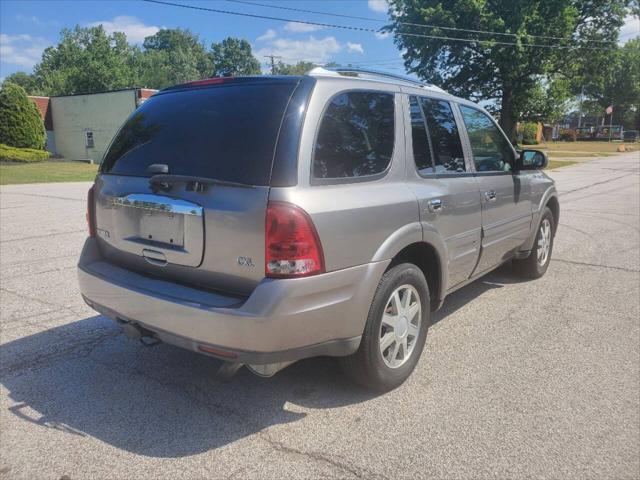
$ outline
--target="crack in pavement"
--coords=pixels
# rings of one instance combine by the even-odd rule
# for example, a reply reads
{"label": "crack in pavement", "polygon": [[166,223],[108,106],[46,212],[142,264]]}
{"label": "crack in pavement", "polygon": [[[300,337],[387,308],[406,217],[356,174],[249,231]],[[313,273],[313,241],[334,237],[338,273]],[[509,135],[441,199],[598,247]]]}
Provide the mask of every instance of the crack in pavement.
{"label": "crack in pavement", "polygon": [[21,275],[11,275],[10,278],[11,280],[23,278],[32,276],[36,276],[48,273],[57,272],[61,272],[67,270],[74,270],[77,268],[75,264],[71,266],[63,267],[46,270],[26,273]]}
{"label": "crack in pavement", "polygon": [[560,198],[561,197],[569,194],[596,186],[612,182],[619,179],[626,178],[629,176],[627,175],[623,175],[614,178],[597,182],[570,190],[562,192],[559,193]]}
{"label": "crack in pavement", "polygon": [[[4,287],[0,287],[0,291],[14,295],[24,300],[36,302],[51,308],[58,310],[63,309],[67,310],[76,316],[81,316],[82,313],[75,311],[71,307],[50,302],[45,301],[38,298],[31,297],[8,289]],[[50,312],[41,312],[44,313],[52,313]]]}
{"label": "crack in pavement", "polygon": [[[9,377],[17,377],[29,372],[52,366],[53,362],[72,360],[78,358],[89,357],[94,350],[103,343],[111,339],[116,337],[122,333],[119,329],[114,331],[109,327],[109,331],[96,337],[89,338],[83,341],[78,341],[76,336],[70,340],[74,343],[67,343],[66,348],[59,345],[56,346],[56,350],[48,353],[37,352],[37,357],[26,358],[7,367],[6,361],[2,361],[2,368],[0,368],[0,378]],[[91,332],[97,332],[100,330],[94,330]]]}
{"label": "crack in pavement", "polygon": [[574,212],[579,213],[590,214],[611,215],[625,216],[640,217],[640,214],[625,213],[613,212],[609,211],[593,210],[573,209],[569,209],[565,208],[561,211],[566,212]]}
{"label": "crack in pavement", "polygon": [[[120,372],[130,375],[139,376],[165,387],[170,387],[178,393],[185,396],[193,402],[201,406],[213,414],[218,416],[222,413],[233,417],[250,429],[254,431],[256,437],[264,442],[274,450],[285,453],[298,455],[317,462],[325,463],[357,478],[378,478],[384,480],[388,479],[384,475],[357,467],[346,460],[336,455],[328,455],[324,453],[304,450],[288,446],[282,442],[275,440],[264,430],[264,426],[248,421],[243,413],[236,410],[223,403],[206,399],[206,392],[196,384],[185,382],[178,382],[171,380],[162,380],[138,368],[116,362],[105,362],[95,358],[88,354],[87,358],[100,366],[112,369],[116,367]],[[239,472],[233,472],[231,476],[235,475]]]}
{"label": "crack in pavement", "polygon": [[43,235],[33,236],[18,238],[7,240],[0,241],[0,244],[3,244],[28,240],[46,238],[54,236],[66,235],[71,234],[87,232],[84,228],[82,230],[78,230],[63,232],[57,232]]}
{"label": "crack in pavement", "polygon": [[47,257],[40,259],[24,261],[20,261],[0,264],[0,270],[12,267],[21,266],[44,263],[60,259],[72,258],[72,257],[76,258],[80,255],[74,252],[74,254],[58,256],[54,257]]}
{"label": "crack in pavement", "polygon": [[587,266],[596,268],[600,268],[617,270],[635,273],[640,273],[640,270],[623,267],[612,266],[608,265],[590,263],[570,260],[557,258],[552,258],[551,262],[557,262],[566,263],[583,266]]}
{"label": "crack in pavement", "polygon": [[33,197],[48,198],[74,201],[83,202],[87,201],[84,199],[73,198],[67,197],[62,197],[50,195],[45,195],[28,193],[9,191],[5,191],[1,194],[12,195],[20,195]]}

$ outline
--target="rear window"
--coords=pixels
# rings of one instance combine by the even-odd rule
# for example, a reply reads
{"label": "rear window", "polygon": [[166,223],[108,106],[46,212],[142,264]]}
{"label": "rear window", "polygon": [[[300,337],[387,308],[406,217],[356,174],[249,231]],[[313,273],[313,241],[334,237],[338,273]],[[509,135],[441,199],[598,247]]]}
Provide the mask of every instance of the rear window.
{"label": "rear window", "polygon": [[289,99],[297,82],[284,83],[229,85],[185,90],[156,95],[147,101],[131,115],[116,136],[104,158],[101,171],[105,173],[135,176],[151,176],[146,167],[153,164],[167,164],[170,174],[198,176],[255,185],[268,185],[281,121]]}
{"label": "rear window", "polygon": [[369,176],[383,172],[390,163],[394,145],[394,95],[389,93],[358,91],[351,91],[335,96],[325,111],[317,136],[313,161],[313,176],[317,179],[334,179]]}

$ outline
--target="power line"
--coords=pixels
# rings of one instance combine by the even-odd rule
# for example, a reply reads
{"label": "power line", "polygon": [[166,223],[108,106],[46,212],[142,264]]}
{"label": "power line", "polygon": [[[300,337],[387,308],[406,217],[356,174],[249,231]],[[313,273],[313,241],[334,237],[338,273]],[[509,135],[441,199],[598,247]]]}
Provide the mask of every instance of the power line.
{"label": "power line", "polygon": [[[160,0],[142,0],[144,2],[176,7],[245,17],[262,19],[285,22],[291,22],[311,25],[323,27],[375,33],[380,33],[375,29],[355,26],[339,25],[310,21],[300,20],[241,12],[190,5],[183,4]],[[504,42],[492,40],[462,39],[461,38],[402,32],[395,32],[395,35],[454,41],[468,43],[514,46],[520,46],[530,48],[548,48],[571,49],[581,48],[588,50],[605,50],[601,47],[587,47],[562,45],[522,44],[511,42]]]}
{"label": "power line", "polygon": [[[380,23],[387,23],[387,21],[377,18],[349,15],[290,7],[260,3],[247,0],[226,0],[227,2],[241,4],[263,7],[296,12],[316,14],[334,17],[361,20]],[[395,22],[400,25],[424,28],[439,29],[451,31],[456,31],[468,33],[474,33],[505,36],[519,38],[523,36],[522,34],[499,32],[483,30],[466,29],[455,27],[437,26],[439,25],[407,22]],[[558,40],[572,40],[564,37],[560,37],[539,35],[532,35],[526,34],[525,37]],[[612,40],[582,40],[583,42],[592,43],[616,43]]]}

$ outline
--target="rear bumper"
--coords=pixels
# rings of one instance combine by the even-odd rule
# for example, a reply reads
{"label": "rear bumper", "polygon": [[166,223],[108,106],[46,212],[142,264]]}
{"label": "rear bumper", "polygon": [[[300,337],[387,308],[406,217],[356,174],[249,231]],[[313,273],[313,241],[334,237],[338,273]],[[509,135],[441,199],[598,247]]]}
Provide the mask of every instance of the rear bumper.
{"label": "rear bumper", "polygon": [[202,353],[201,346],[225,351],[234,356],[212,355],[244,363],[262,364],[280,362],[321,355],[341,356],[353,353],[358,348],[370,305],[378,282],[390,261],[377,262],[310,277],[297,279],[264,279],[246,299],[205,292],[162,280],[152,279],[107,263],[101,258],[94,239],[89,238],[85,244],[78,267],[80,290],[87,303],[99,312],[115,320],[134,323],[154,332],[159,339],[178,346]]}

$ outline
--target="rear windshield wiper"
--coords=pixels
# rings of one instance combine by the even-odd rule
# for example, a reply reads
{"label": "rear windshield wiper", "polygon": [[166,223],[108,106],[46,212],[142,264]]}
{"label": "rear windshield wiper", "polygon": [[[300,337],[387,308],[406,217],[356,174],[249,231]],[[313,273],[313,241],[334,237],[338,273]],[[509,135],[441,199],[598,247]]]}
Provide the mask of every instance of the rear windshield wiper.
{"label": "rear windshield wiper", "polygon": [[149,179],[149,183],[162,189],[169,189],[171,185],[178,183],[185,183],[195,191],[202,191],[204,186],[211,185],[231,186],[245,188],[254,188],[254,186],[238,182],[229,181],[197,176],[165,174],[158,174],[153,176]]}

